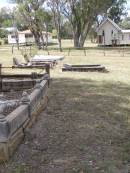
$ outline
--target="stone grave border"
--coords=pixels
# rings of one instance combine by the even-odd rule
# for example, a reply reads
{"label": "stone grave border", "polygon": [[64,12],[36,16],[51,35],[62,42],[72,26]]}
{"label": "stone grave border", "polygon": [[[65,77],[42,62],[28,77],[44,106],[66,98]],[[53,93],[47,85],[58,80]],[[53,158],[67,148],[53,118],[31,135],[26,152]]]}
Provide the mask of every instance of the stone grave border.
{"label": "stone grave border", "polygon": [[6,116],[0,115],[0,162],[4,162],[9,160],[9,159],[22,141],[23,141],[25,134],[25,133],[32,125],[36,120],[38,115],[46,108],[48,100],[48,92],[50,80],[49,76],[48,78],[44,79],[39,83],[36,83],[36,84],[31,94],[27,96],[28,95],[23,96],[21,99],[20,105],[12,112]]}

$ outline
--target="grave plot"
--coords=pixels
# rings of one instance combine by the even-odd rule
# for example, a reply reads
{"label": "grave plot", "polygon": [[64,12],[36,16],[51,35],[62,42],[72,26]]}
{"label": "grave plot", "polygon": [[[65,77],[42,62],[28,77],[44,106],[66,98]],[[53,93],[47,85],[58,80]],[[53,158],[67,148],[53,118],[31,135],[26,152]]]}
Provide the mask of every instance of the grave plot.
{"label": "grave plot", "polygon": [[93,65],[89,64],[91,65],[78,65],[64,64],[64,67],[62,69],[63,72],[68,71],[83,72],[90,72],[88,71],[93,72],[97,71],[100,72],[108,72],[105,67],[106,66],[103,66],[99,64]]}
{"label": "grave plot", "polygon": [[45,73],[43,74],[31,73],[33,74],[21,75],[11,75],[1,74],[0,77],[0,162],[3,162],[8,160],[22,140],[23,140],[26,131],[35,121],[40,112],[45,109],[46,106],[48,101],[48,90],[50,82],[50,78],[49,74]]}

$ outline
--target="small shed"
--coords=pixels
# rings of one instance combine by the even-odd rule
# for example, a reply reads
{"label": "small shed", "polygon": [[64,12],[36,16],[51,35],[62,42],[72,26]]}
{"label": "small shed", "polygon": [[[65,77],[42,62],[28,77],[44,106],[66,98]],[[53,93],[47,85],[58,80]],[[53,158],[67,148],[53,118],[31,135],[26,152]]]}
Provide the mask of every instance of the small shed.
{"label": "small shed", "polygon": [[113,46],[126,45],[130,45],[130,30],[124,30],[119,27],[116,23],[109,18],[106,18],[101,24],[97,30],[98,42],[99,45],[104,46]]}
{"label": "small shed", "polygon": [[[31,31],[30,30],[26,30],[24,31],[15,31],[9,32],[8,37],[8,43],[11,44],[17,44],[15,43],[24,44],[30,44],[35,42],[34,36],[33,35]],[[52,37],[51,33],[47,32],[46,34],[46,32],[42,32],[43,34],[44,41],[50,43],[52,42]]]}

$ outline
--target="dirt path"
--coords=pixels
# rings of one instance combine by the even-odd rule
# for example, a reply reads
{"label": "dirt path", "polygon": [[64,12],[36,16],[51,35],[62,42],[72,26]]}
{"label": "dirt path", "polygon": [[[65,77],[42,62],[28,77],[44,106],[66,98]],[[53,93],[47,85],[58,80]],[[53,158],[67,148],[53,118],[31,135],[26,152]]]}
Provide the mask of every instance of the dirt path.
{"label": "dirt path", "polygon": [[39,117],[37,122],[27,134],[25,139],[9,163],[0,167],[0,173],[129,173],[129,166],[130,145],[129,136],[130,134],[127,128],[126,117],[124,118],[130,110],[122,106],[122,103],[128,104],[129,102],[125,96],[129,93],[125,91],[128,90],[127,86],[114,86],[111,84],[104,84],[86,80],[74,81],[67,79],[55,79],[52,84],[51,91],[50,89],[49,103],[47,109]]}

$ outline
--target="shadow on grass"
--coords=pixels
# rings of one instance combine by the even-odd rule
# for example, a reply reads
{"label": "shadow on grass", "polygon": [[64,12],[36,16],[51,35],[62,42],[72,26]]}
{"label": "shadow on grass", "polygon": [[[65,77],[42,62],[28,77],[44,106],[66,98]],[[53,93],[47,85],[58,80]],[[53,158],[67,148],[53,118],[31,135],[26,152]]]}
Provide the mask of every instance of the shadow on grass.
{"label": "shadow on grass", "polygon": [[[65,145],[67,137],[68,142],[65,146],[67,147],[58,147],[58,153],[60,152],[60,158],[69,157],[76,158],[71,163],[71,165],[66,172],[81,172],[90,173],[94,172],[99,173],[104,171],[105,172],[116,173],[125,172],[129,169],[128,165],[130,161],[130,138],[129,140],[130,133],[129,129],[130,103],[130,86],[125,84],[117,83],[117,84],[106,82],[100,82],[88,80],[78,80],[65,78],[63,79],[54,79],[53,83],[52,92],[52,98],[50,102],[51,109],[49,109],[49,114],[54,115],[56,121],[61,123],[59,131],[55,130],[59,125],[56,123],[52,123],[53,133],[55,133],[56,140],[57,146],[59,146],[59,139],[66,138],[62,141]],[[74,170],[70,169],[74,166]]]}
{"label": "shadow on grass", "polygon": [[[9,173],[15,172],[15,170],[22,169],[22,173],[41,173],[45,172],[50,173],[126,173],[130,171],[129,162],[130,164],[130,135],[128,119],[129,119],[130,108],[129,104],[130,86],[121,83],[115,84],[107,82],[100,82],[88,80],[79,80],[67,78],[60,78],[58,79],[54,78],[50,89],[49,102],[46,112],[41,115],[38,121],[26,136],[25,142],[20,146],[18,151],[7,166]],[[22,165],[23,166],[18,168],[18,165]]]}

